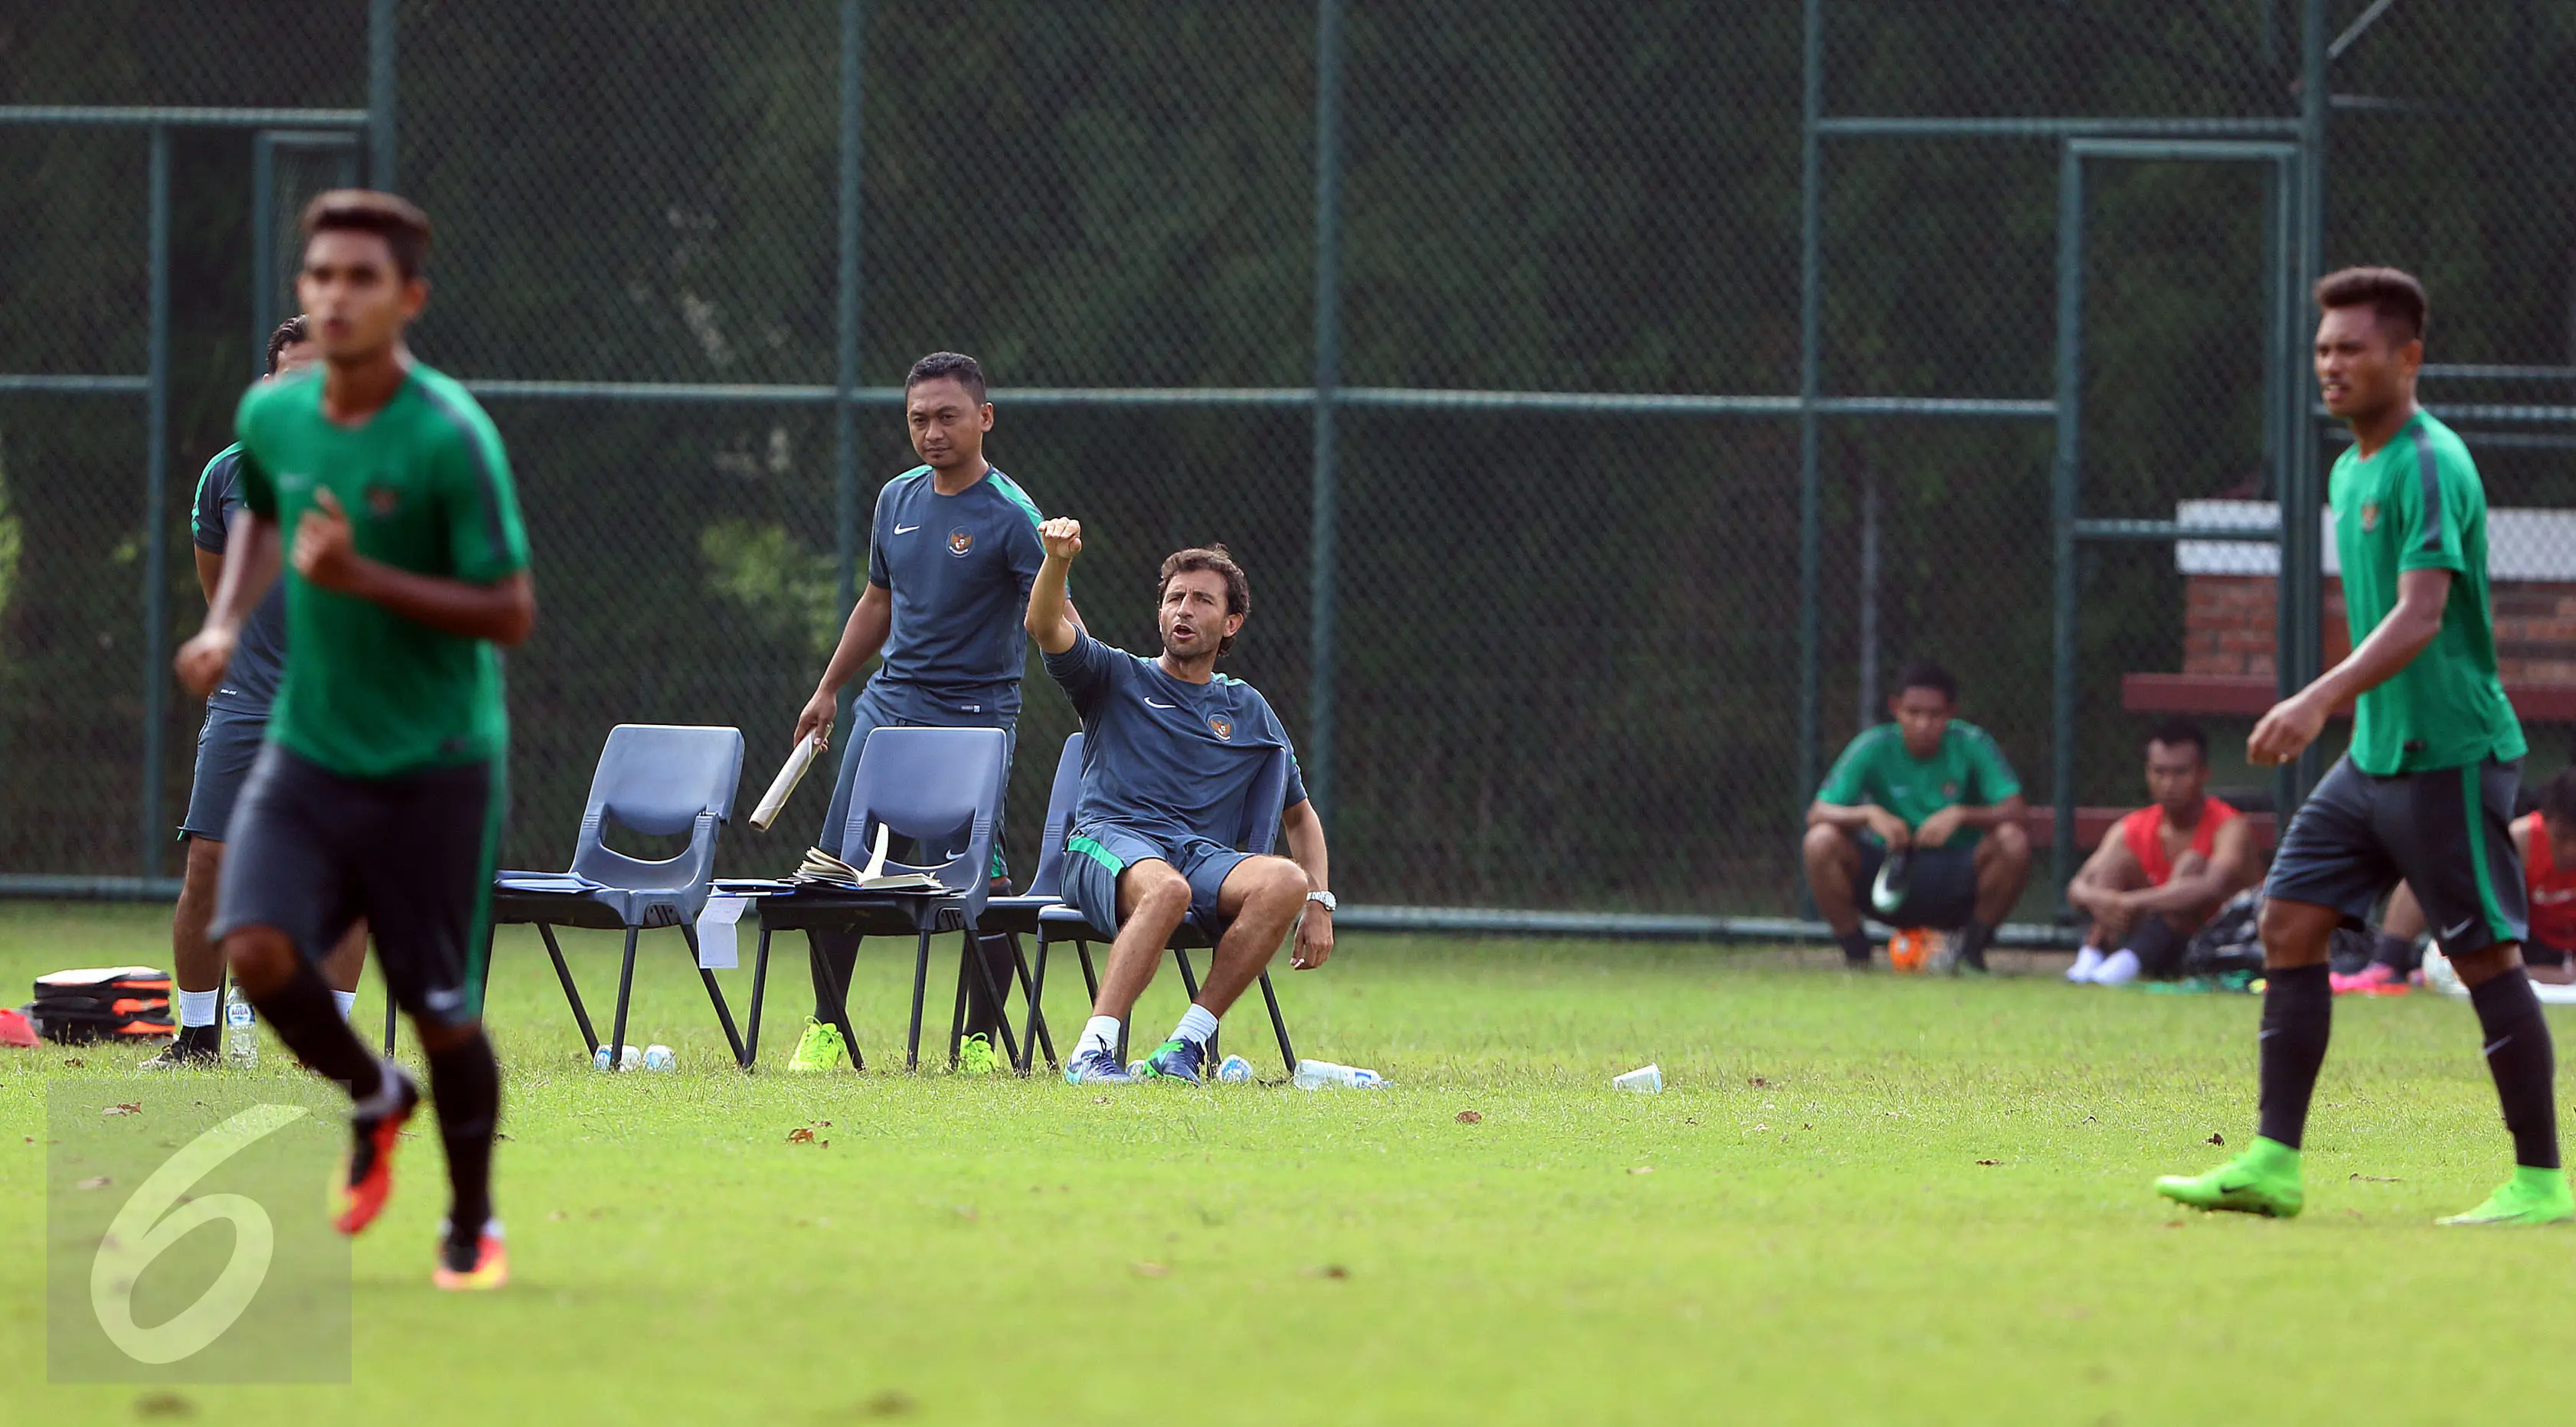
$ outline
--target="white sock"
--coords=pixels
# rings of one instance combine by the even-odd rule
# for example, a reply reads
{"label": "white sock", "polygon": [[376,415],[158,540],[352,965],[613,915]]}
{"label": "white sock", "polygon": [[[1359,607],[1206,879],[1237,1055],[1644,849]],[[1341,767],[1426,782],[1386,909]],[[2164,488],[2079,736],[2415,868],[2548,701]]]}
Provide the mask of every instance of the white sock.
{"label": "white sock", "polygon": [[220,994],[216,990],[192,991],[182,989],[177,994],[179,1009],[179,1024],[184,1028],[214,1027],[216,1021]]}
{"label": "white sock", "polygon": [[2120,985],[2135,979],[2141,968],[2140,960],[2133,951],[2122,949],[2107,957],[2092,979],[2096,985]]}
{"label": "white sock", "polygon": [[1174,1037],[1203,1046],[1214,1036],[1218,1028],[1218,1018],[1203,1007],[1193,1003],[1188,1007],[1175,1028]]}
{"label": "white sock", "polygon": [[2092,980],[2105,959],[2105,954],[2096,946],[2087,943],[2081,948],[2073,965],[2065,975],[2070,982],[2086,982]]}
{"label": "white sock", "polygon": [[1075,1048],[1076,1056],[1093,1049],[1114,1054],[1121,1030],[1121,1023],[1117,1018],[1096,1015],[1088,1019],[1083,1033]]}
{"label": "white sock", "polygon": [[345,1022],[351,1018],[358,993],[354,991],[333,990],[332,994],[339,1013]]}

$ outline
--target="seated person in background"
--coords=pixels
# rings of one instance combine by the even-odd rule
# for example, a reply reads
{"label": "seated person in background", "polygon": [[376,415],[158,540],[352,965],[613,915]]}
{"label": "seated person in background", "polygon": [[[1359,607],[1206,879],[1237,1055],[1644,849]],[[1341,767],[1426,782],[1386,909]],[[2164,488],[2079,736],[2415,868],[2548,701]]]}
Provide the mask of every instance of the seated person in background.
{"label": "seated person in background", "polygon": [[2093,918],[2082,948],[2066,979],[2114,986],[2145,974],[2160,980],[2177,976],[2188,940],[2216,909],[2259,880],[2262,872],[2249,825],[2236,808],[2206,793],[2210,773],[2206,731],[2190,720],[2174,719],[2155,728],[2146,745],[2146,779],[2152,802],[2118,822],[2070,884],[2067,901]]}
{"label": "seated person in background", "polygon": [[[1029,597],[1026,626],[1083,721],[1082,783],[1067,841],[1063,878],[1067,899],[1096,927],[1116,930],[1086,1029],[1064,1067],[1071,1084],[1124,1083],[1132,1079],[1116,1057],[1122,1026],[1161,962],[1170,936],[1193,910],[1209,928],[1223,926],[1206,979],[1172,1034],[1145,1062],[1145,1077],[1199,1084],[1220,1016],[1252,984],[1293,928],[1292,968],[1317,968],[1334,948],[1323,825],[1305,794],[1287,734],[1262,694],[1213,670],[1249,614],[1249,581],[1222,546],[1181,550],[1163,561],[1157,595],[1159,658],[1136,657],[1094,639],[1067,617],[1064,591],[1070,564],[1082,547],[1079,522],[1058,517],[1038,527],[1044,558]],[[1291,857],[1246,855],[1232,847],[1237,810],[1271,760],[1285,750],[1289,760],[1282,828]]]}
{"label": "seated person in background", "polygon": [[1893,721],[1861,732],[1838,758],[1809,812],[1802,857],[1814,900],[1853,968],[1868,967],[1872,947],[1861,926],[1861,909],[1883,867],[1901,858],[1902,900],[1893,908],[1871,910],[1891,925],[1957,931],[1949,969],[1986,970],[1984,954],[1993,932],[2025,889],[2031,870],[2031,846],[2020,822],[2025,807],[2019,780],[1989,734],[1955,717],[1958,684],[1948,671],[1926,659],[1905,667],[1888,706]]}
{"label": "seated person in background", "polygon": [[[2521,952],[2528,979],[2538,984],[2576,984],[2576,766],[2559,772],[2537,788],[2538,808],[2513,822],[2510,829],[2522,859],[2530,927]],[[2403,994],[2421,958],[2418,948],[2430,927],[2412,888],[2402,882],[2393,893],[2379,932],[2372,962],[2358,974],[2331,978],[2336,994]]]}

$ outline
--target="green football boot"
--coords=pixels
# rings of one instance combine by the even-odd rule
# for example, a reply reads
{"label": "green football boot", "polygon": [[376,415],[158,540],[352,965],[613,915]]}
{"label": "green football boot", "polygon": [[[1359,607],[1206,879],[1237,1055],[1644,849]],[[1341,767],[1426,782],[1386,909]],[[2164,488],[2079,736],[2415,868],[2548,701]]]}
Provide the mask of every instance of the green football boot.
{"label": "green football boot", "polygon": [[2155,1184],[2157,1193],[2183,1204],[2205,1210],[2243,1212],[2283,1218],[2296,1217],[2304,1205],[2299,1151],[2258,1135],[2248,1150],[2217,1168],[2198,1176],[2163,1176]]}
{"label": "green football boot", "polygon": [[791,1073],[806,1074],[828,1072],[846,1058],[846,1042],[838,1025],[809,1018],[807,1026],[788,1067]]}
{"label": "green football boot", "polygon": [[2572,1195],[2564,1170],[2517,1166],[2514,1175],[2477,1207],[2465,1213],[2437,1220],[2443,1226],[2542,1226],[2576,1219],[2576,1195]]}

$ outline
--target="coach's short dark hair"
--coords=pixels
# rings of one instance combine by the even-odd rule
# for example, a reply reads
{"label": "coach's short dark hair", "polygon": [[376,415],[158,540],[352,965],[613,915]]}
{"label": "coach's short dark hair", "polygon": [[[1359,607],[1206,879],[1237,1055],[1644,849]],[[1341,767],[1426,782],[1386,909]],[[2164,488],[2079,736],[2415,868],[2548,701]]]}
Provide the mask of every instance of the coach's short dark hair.
{"label": "coach's short dark hair", "polygon": [[2161,744],[2169,748],[2190,745],[2196,748],[2203,763],[2208,761],[2209,743],[2205,727],[2191,718],[2176,716],[2161,721],[2149,732],[2148,744]]}
{"label": "coach's short dark hair", "polygon": [[271,334],[267,342],[266,369],[271,376],[277,373],[282,352],[289,346],[310,340],[309,324],[306,316],[300,314],[280,324]]}
{"label": "coach's short dark hair", "polygon": [[2544,782],[2536,792],[2536,801],[2546,820],[2566,826],[2576,827],[2576,766],[2560,771]]}
{"label": "coach's short dark hair", "polygon": [[[1173,576],[1183,572],[1213,571],[1221,575],[1225,586],[1228,615],[1248,615],[1250,606],[1249,579],[1222,542],[1184,549],[1169,555],[1161,566],[1156,588],[1156,605],[1159,609]],[[1230,652],[1234,639],[1231,634],[1221,638],[1218,650],[1220,655]]]}
{"label": "coach's short dark hair", "polygon": [[393,194],[366,189],[342,189],[323,192],[310,200],[301,217],[301,230],[308,239],[326,231],[351,231],[375,234],[386,241],[399,274],[406,283],[420,275],[430,245],[431,227],[426,213],[410,201]]}
{"label": "coach's short dark hair", "polygon": [[2317,282],[2313,295],[2319,308],[2326,311],[2366,305],[2373,309],[2378,322],[2398,345],[2421,338],[2429,325],[2429,300],[2421,281],[2404,271],[2386,267],[2354,267],[2328,274]]}
{"label": "coach's short dark hair", "polygon": [[973,357],[961,353],[942,351],[929,354],[916,361],[908,371],[904,386],[907,395],[913,387],[924,382],[945,378],[957,381],[979,406],[986,401],[987,387],[985,375],[979,363]]}
{"label": "coach's short dark hair", "polygon": [[1929,659],[1916,659],[1906,664],[1900,671],[1895,688],[1900,697],[1905,691],[1920,688],[1930,689],[1943,695],[1948,702],[1956,704],[1958,700],[1958,684],[1954,675],[1939,663]]}

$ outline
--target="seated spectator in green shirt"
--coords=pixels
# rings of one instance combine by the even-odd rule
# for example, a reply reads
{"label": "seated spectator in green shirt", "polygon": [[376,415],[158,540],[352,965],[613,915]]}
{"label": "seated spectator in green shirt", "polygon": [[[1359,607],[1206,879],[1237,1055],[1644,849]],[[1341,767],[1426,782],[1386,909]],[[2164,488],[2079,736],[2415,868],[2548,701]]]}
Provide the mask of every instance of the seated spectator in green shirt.
{"label": "seated spectator in green shirt", "polygon": [[1957,932],[1944,970],[1986,970],[1985,951],[1994,931],[2027,886],[2032,849],[2020,822],[2025,809],[2020,782],[1990,735],[1956,717],[1957,680],[1937,663],[1920,659],[1906,667],[1888,708],[1893,721],[1864,731],[1843,751],[1810,808],[1803,850],[1806,875],[1816,903],[1854,969],[1869,966],[1872,947],[1861,925],[1862,904],[1883,884],[1887,905],[1871,904],[1873,913],[1893,927],[1930,927]]}

